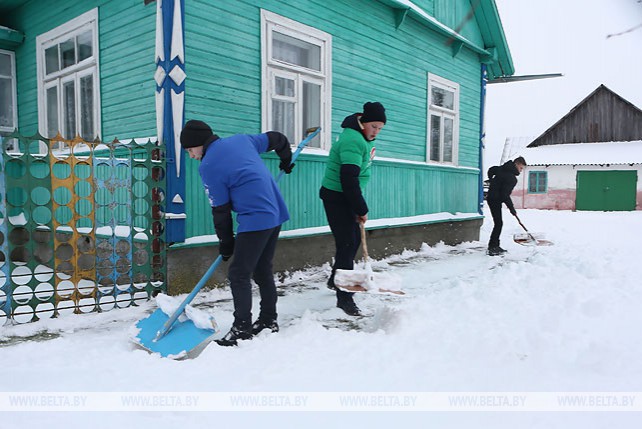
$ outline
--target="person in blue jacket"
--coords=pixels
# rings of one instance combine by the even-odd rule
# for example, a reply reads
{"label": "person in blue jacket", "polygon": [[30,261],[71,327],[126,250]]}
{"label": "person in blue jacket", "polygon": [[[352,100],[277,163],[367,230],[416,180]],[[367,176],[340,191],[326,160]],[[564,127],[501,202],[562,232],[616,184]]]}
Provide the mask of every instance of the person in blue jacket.
{"label": "person in blue jacket", "polygon": [[[181,144],[192,159],[200,160],[199,172],[212,208],[215,230],[219,240],[219,252],[225,262],[234,255],[228,273],[234,304],[234,322],[229,332],[222,338],[216,341],[219,345],[228,346],[236,345],[238,340],[250,339],[265,328],[278,333],[277,312],[277,293],[272,268],[273,258],[281,225],[289,219],[289,213],[277,184],[259,155],[273,149],[280,158],[280,169],[289,174],[293,169],[291,148],[287,137],[280,133],[272,131],[255,135],[239,134],[223,138],[218,137],[204,121],[190,120],[185,125],[180,136]],[[260,313],[255,322],[251,321],[252,294],[251,278],[258,284],[260,293]],[[233,231],[232,210],[236,213],[238,226],[236,238]]]}

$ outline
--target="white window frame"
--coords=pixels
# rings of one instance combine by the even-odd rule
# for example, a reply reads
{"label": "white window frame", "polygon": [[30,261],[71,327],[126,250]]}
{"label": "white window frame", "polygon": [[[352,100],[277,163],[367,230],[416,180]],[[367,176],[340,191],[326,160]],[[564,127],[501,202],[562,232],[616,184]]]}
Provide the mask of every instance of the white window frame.
{"label": "white window frame", "polygon": [[[274,89],[273,84],[275,75],[290,78],[294,77],[296,86],[295,90],[299,97],[303,97],[303,85],[305,81],[321,86],[320,107],[321,111],[320,116],[322,129],[319,135],[320,149],[326,152],[329,148],[331,115],[332,107],[331,99],[332,79],[332,66],[331,59],[332,35],[276,14],[262,9],[261,14],[262,87],[262,131],[271,131],[272,121],[272,102]],[[319,71],[273,59],[272,52],[272,33],[276,30],[281,33],[320,47],[321,62]],[[298,100],[295,104],[295,136],[303,136],[303,105]],[[291,141],[291,145],[298,145],[299,141]]]}
{"label": "white window frame", "polygon": [[0,53],[5,54],[9,56],[11,65],[10,76],[2,76],[4,77],[8,77],[11,79],[12,93],[12,97],[11,102],[13,106],[13,116],[12,120],[13,122],[12,126],[8,127],[0,126],[0,132],[12,133],[17,127],[18,122],[17,121],[18,116],[17,113],[17,79],[16,74],[15,53],[11,51],[5,50],[0,49]]}
{"label": "white window frame", "polygon": [[[460,88],[458,83],[446,79],[432,73],[428,73],[428,86],[427,99],[428,103],[427,120],[426,162],[433,164],[458,165],[459,139],[459,119],[460,115],[459,96]],[[454,109],[452,110],[438,106],[432,104],[431,96],[433,87],[441,88],[454,93]],[[440,145],[440,161],[431,160],[430,155],[432,145],[436,143],[431,141],[431,115],[440,117],[441,129],[439,147]],[[443,130],[444,118],[449,118],[453,120],[453,133],[452,156],[452,161],[444,161],[443,158],[444,151],[443,140],[444,135]]]}
{"label": "white window frame", "polygon": [[[75,87],[75,91],[79,91],[80,78],[93,73],[93,118],[94,126],[93,137],[101,136],[101,105],[99,79],[100,74],[99,53],[98,9],[95,8],[51,30],[36,37],[36,46],[38,97],[38,108],[39,130],[40,134],[50,138],[55,136],[48,136],[46,90],[52,86],[58,86],[58,116],[59,130],[64,136],[65,132],[64,128],[65,124],[63,110],[63,84],[73,79]],[[45,52],[47,48],[59,44],[69,38],[85,32],[88,30],[92,30],[92,56],[64,69],[46,75],[45,64]],[[76,117],[76,129],[73,134],[82,135],[80,112],[80,98],[76,97],[75,101]]]}

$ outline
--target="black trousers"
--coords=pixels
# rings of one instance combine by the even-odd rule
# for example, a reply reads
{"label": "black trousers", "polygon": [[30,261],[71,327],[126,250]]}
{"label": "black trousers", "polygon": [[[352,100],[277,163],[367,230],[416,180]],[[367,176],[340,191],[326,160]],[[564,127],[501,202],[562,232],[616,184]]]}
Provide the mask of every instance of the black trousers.
{"label": "black trousers", "polygon": [[277,294],[273,273],[273,259],[281,225],[277,227],[260,231],[244,232],[237,234],[233,259],[230,266],[228,277],[230,281],[235,311],[234,312],[234,325],[247,327],[251,323],[252,295],[251,278],[258,284],[261,299],[260,304],[260,317],[267,320],[276,320],[277,316],[276,308]]}
{"label": "black trousers", "polygon": [[360,227],[357,221],[357,215],[352,209],[346,198],[340,193],[321,188],[320,195],[323,201],[327,219],[335,241],[336,252],[335,253],[335,260],[332,270],[332,274],[328,283],[333,286],[334,276],[337,269],[353,269],[355,257],[361,242]]}
{"label": "black trousers", "polygon": [[494,247],[499,247],[500,243],[500,236],[502,229],[503,225],[502,214],[502,202],[493,200],[487,200],[491,213],[494,224],[493,230],[492,230],[489,242],[489,248]]}

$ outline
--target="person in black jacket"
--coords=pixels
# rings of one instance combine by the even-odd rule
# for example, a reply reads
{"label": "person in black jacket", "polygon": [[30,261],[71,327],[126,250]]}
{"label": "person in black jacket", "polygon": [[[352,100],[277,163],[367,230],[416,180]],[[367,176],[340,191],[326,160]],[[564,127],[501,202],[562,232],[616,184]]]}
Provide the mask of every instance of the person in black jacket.
{"label": "person in black jacket", "polygon": [[488,175],[490,183],[488,191],[487,200],[490,209],[494,224],[491,234],[488,246],[488,254],[492,256],[501,255],[507,251],[500,247],[500,236],[503,225],[502,214],[502,203],[506,204],[511,214],[516,217],[516,212],[510,195],[517,182],[517,177],[527,164],[523,157],[519,157],[512,161],[508,161],[500,166],[493,166],[488,171]]}

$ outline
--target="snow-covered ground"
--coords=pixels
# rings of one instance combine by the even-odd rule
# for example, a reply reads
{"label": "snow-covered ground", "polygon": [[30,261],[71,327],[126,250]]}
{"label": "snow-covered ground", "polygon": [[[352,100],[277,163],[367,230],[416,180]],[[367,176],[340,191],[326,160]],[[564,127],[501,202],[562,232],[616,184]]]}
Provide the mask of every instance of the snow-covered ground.
{"label": "snow-covered ground", "polygon": [[[525,392],[527,401],[536,392],[642,392],[642,283],[640,279],[640,239],[642,212],[613,213],[522,210],[519,217],[532,232],[544,232],[556,245],[549,247],[525,247],[512,243],[511,236],[522,229],[506,211],[502,245],[510,251],[504,259],[486,256],[482,250],[493,226],[489,219],[483,224],[481,241],[453,247],[440,245],[375,262],[375,269],[391,271],[402,277],[407,297],[357,295],[357,303],[370,317],[352,319],[334,307],[334,294],[324,286],[328,267],[291,274],[280,286],[279,319],[282,328],[279,334],[263,334],[234,348],[224,348],[211,343],[197,359],[181,361],[166,360],[135,348],[128,339],[131,326],[154,309],[154,304],[99,314],[66,317],[22,325],[0,327],[1,391],[8,392],[89,392],[166,392],[170,394],[189,392],[393,392],[405,395],[447,392]],[[3,413],[0,427],[61,427],[70,428],[131,426],[139,428],[254,427],[386,427],[553,428],[639,427],[642,414],[606,408],[610,412],[472,412],[381,412],[388,397],[370,412],[218,412],[179,412],[175,411],[75,413],[29,412]],[[228,289],[200,293],[195,306],[213,313],[225,334],[231,322],[231,295]]]}

